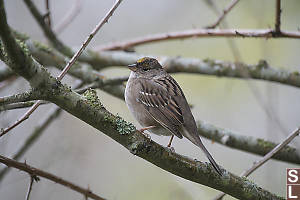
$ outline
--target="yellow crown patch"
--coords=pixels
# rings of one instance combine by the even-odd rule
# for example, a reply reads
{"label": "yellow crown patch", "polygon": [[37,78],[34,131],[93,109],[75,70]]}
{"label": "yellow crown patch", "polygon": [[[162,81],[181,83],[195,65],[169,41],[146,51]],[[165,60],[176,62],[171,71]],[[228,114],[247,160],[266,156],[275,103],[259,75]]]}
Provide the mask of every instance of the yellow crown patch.
{"label": "yellow crown patch", "polygon": [[142,63],[145,59],[146,61],[146,58],[142,58],[138,60],[137,63]]}

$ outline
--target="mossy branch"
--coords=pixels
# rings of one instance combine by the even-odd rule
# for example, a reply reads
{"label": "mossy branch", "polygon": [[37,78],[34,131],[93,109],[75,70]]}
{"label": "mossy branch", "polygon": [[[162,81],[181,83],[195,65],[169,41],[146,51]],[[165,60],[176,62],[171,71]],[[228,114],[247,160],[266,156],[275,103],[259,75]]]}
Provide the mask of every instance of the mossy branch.
{"label": "mossy branch", "polygon": [[237,198],[242,199],[283,199],[266,191],[259,187],[254,183],[244,178],[237,177],[224,169],[224,176],[220,177],[214,170],[211,165],[203,162],[193,160],[170,151],[169,149],[158,144],[150,140],[138,132],[132,124],[127,122],[120,117],[112,114],[104,108],[95,93],[90,91],[81,96],[68,89],[68,88],[60,84],[59,89],[60,93],[54,96],[50,95],[47,99],[53,102],[68,112],[89,124],[99,130],[113,139],[129,150],[132,153],[146,160],[167,171],[191,181],[198,183],[220,190]]}
{"label": "mossy branch", "polygon": [[[259,187],[247,179],[238,177],[225,170],[222,178],[217,174],[210,165],[202,162],[189,159],[173,152],[148,139],[138,132],[132,124],[127,122],[120,117],[112,114],[104,108],[94,92],[91,89],[82,96],[76,93],[66,86],[55,80],[50,74],[46,72],[44,68],[32,60],[30,56],[24,53],[22,49],[13,37],[6,22],[6,18],[4,9],[3,0],[0,0],[0,27],[1,25],[0,35],[9,59],[12,61],[10,67],[21,76],[25,77],[29,81],[32,86],[40,86],[36,88],[43,91],[42,99],[51,101],[70,113],[75,116],[101,131],[128,149],[132,153],[174,174],[195,182],[220,190],[237,198],[242,199],[283,199]],[[38,75],[42,75],[38,85],[34,84],[32,79]],[[13,50],[17,51],[15,55]]]}
{"label": "mossy branch", "polygon": [[[264,155],[277,145],[276,144],[259,138],[247,137],[242,135],[236,134],[231,131],[215,127],[215,126],[198,121],[198,128],[200,135],[224,145],[233,148],[260,155]],[[66,59],[62,55],[51,48],[39,42],[30,40],[28,37],[20,36],[20,33],[15,32],[19,40],[25,42],[30,53],[38,61],[45,66],[54,66],[61,70],[66,63]],[[99,86],[99,88],[120,99],[124,99],[124,86],[120,85],[104,85],[106,79],[98,72],[88,66],[84,66],[76,63],[70,70],[69,73],[73,76],[87,83],[92,83]],[[175,58],[163,58],[162,60],[165,65],[170,71],[177,72],[203,73],[204,69],[207,68],[207,70],[215,68],[222,69],[222,62],[210,60],[201,61],[197,59],[186,59],[182,58],[179,60]],[[109,65],[124,65],[135,62],[141,55],[131,53],[117,52],[103,52],[104,57]],[[300,158],[296,151],[296,149],[290,146],[287,146],[272,158],[298,164],[300,163]],[[235,64],[231,63],[224,64],[227,68],[233,69]],[[111,63],[108,63],[107,57],[111,54]],[[273,70],[275,75],[276,69],[268,67],[268,70]],[[268,65],[264,62],[261,62],[261,65]],[[217,65],[220,67],[214,66],[211,67],[207,65]],[[189,63],[192,65],[191,69],[188,67]],[[290,72],[284,71],[284,75]],[[292,73],[296,74],[298,73],[294,72]],[[118,61],[118,56],[120,57]]]}
{"label": "mossy branch", "polygon": [[[201,121],[197,121],[198,133],[202,136],[229,147],[251,153],[263,156],[265,155],[277,146],[278,144],[259,138],[252,137],[250,136],[246,136],[232,132],[232,131],[220,128],[215,126],[211,124],[205,123]],[[300,164],[300,156],[296,148],[287,145],[278,152],[271,158],[279,160],[296,164]]]}

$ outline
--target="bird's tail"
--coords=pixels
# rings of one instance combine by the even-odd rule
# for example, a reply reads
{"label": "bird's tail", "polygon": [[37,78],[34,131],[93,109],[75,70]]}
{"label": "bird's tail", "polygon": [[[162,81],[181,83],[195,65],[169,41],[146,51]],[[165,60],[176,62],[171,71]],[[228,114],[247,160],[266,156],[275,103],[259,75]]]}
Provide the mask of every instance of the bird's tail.
{"label": "bird's tail", "polygon": [[209,160],[213,167],[220,176],[222,176],[222,172],[218,165],[211,155],[205,147],[201,141],[200,139],[200,144],[197,144],[197,146],[199,146],[203,151]]}
{"label": "bird's tail", "polygon": [[212,165],[213,167],[220,176],[222,176],[222,172],[218,165],[214,159],[204,145],[201,140],[199,136],[197,138],[197,136],[192,138],[194,139],[190,141],[192,142],[202,149],[202,150],[205,154]]}
{"label": "bird's tail", "polygon": [[193,134],[190,134],[190,132],[186,130],[188,129],[183,128],[183,135],[193,143],[202,149],[202,150],[205,154],[212,165],[213,167],[220,176],[222,176],[223,173],[222,172],[218,165],[206,148],[202,142],[197,132],[198,131],[194,131],[197,133]]}

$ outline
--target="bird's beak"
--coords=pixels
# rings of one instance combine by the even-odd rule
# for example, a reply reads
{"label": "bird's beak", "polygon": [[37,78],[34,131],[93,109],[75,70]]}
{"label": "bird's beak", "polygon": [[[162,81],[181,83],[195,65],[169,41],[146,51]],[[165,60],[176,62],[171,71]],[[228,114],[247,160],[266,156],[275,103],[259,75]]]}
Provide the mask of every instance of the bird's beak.
{"label": "bird's beak", "polygon": [[130,70],[135,72],[137,69],[137,64],[136,63],[134,64],[128,65],[128,67]]}

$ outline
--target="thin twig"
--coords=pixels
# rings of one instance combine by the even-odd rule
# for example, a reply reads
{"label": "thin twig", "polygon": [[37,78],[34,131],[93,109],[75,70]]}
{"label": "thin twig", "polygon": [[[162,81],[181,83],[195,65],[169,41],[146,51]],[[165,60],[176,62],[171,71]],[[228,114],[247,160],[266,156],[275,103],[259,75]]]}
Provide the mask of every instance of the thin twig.
{"label": "thin twig", "polygon": [[42,102],[42,100],[38,100],[26,113],[13,124],[10,126],[6,128],[1,130],[0,137],[4,136],[6,134],[11,130],[20,124],[24,121],[29,118],[29,117],[37,108]]}
{"label": "thin twig", "polygon": [[183,39],[199,37],[239,37],[244,38],[248,37],[257,38],[289,38],[300,39],[300,32],[294,31],[281,31],[280,34],[274,34],[274,30],[270,29],[256,29],[252,30],[248,29],[224,29],[220,30],[208,29],[195,29],[189,30],[184,31],[155,34],[134,39],[118,43],[115,43],[102,46],[99,46],[95,48],[96,51],[111,50],[123,50],[132,47],[144,44],[162,41],[166,40]]}
{"label": "thin twig", "polygon": [[[62,110],[59,107],[55,106],[54,108],[49,111],[39,123],[39,124],[35,126],[32,133],[28,136],[24,142],[15,152],[12,156],[13,159],[15,160],[19,160],[32,146],[40,137],[46,128],[56,119],[58,119],[58,117]],[[2,181],[5,176],[9,171],[10,167],[9,169],[8,167],[3,169],[0,172],[0,182]]]}
{"label": "thin twig", "polygon": [[52,25],[51,20],[50,5],[49,0],[45,0],[46,8],[47,14],[46,12],[45,20],[49,27],[51,27],[51,23]]}
{"label": "thin twig", "polygon": [[122,1],[123,0],[117,0],[113,6],[105,16],[97,25],[94,29],[89,35],[84,42],[80,48],[74,55],[68,63],[67,65],[62,71],[57,78],[59,80],[61,80],[65,75],[73,64],[75,63],[77,59],[82,53],[86,47],[95,35],[105,23],[107,23],[109,18],[110,18]]}
{"label": "thin twig", "polygon": [[66,13],[66,14],[60,22],[54,27],[54,31],[58,34],[62,32],[76,17],[77,16],[78,16],[81,10],[82,6],[82,0],[76,0],[73,4],[72,8],[70,8],[69,12]]}
{"label": "thin twig", "polygon": [[[58,76],[57,79],[58,81],[62,80],[68,71],[76,61],[81,54],[95,35],[105,23],[107,23],[109,18],[110,18],[118,6],[119,6],[122,1],[123,0],[117,0],[113,6],[105,16],[96,26],[89,35],[84,42],[80,48],[73,56]],[[12,125],[1,131],[0,137],[1,137],[17,126],[24,121],[29,118],[29,117],[36,109],[42,102],[41,100],[38,100],[25,114]]]}
{"label": "thin twig", "polygon": [[215,23],[209,26],[207,26],[207,28],[212,29],[216,28],[225,17],[232,9],[239,1],[240,0],[232,0],[230,4],[224,9],[222,15],[220,16],[219,17]]}
{"label": "thin twig", "polygon": [[[253,164],[249,169],[244,171],[244,172],[239,175],[247,177],[258,168],[268,161],[270,159],[279,151],[282,149],[288,144],[297,136],[300,134],[300,128],[298,128],[290,134],[286,139],[279,144],[272,150],[264,156],[264,157],[257,161],[253,163]],[[214,198],[214,200],[219,200],[223,198],[226,194],[224,193],[220,193],[219,195]]]}
{"label": "thin twig", "polygon": [[30,176],[30,182],[26,196],[26,198],[24,199],[29,200],[30,199],[30,195],[32,190],[32,185],[33,187],[34,180],[33,176]]}
{"label": "thin twig", "polygon": [[275,31],[276,33],[280,33],[281,31],[281,27],[280,29],[281,23],[281,0],[276,0],[276,16],[275,27]]}
{"label": "thin twig", "polygon": [[93,199],[98,200],[103,200],[103,198],[97,195],[90,190],[89,189],[85,189],[66,180],[62,178],[52,174],[33,167],[25,163],[18,162],[8,158],[1,155],[0,156],[0,163],[2,163],[8,166],[8,167],[12,167],[26,172],[31,175],[39,176],[52,181],[59,184],[69,188]]}

